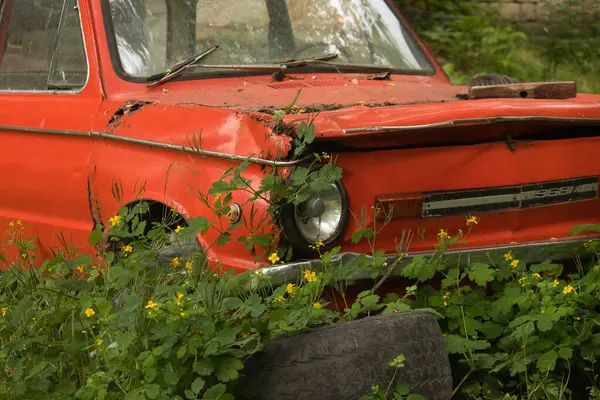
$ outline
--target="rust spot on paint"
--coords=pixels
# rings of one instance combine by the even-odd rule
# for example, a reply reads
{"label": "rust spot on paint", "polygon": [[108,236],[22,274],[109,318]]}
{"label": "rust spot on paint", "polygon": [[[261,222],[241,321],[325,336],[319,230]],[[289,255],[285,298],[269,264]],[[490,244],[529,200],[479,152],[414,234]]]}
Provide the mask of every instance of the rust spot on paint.
{"label": "rust spot on paint", "polygon": [[107,124],[109,131],[113,131],[116,128],[121,124],[122,120],[125,116],[130,116],[145,107],[153,103],[154,102],[143,101],[139,101],[131,100],[126,102],[125,102],[123,106],[119,107],[114,113],[109,120]]}

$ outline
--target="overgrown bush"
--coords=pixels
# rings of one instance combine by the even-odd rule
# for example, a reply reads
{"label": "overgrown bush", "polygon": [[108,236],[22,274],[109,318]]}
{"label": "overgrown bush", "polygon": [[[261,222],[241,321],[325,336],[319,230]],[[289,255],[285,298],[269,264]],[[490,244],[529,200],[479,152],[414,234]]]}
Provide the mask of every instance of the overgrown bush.
{"label": "overgrown bush", "polygon": [[[588,242],[585,251],[597,262],[570,270],[548,261],[529,266],[509,253],[488,255],[486,260],[473,260],[466,266],[453,265],[444,255],[448,248],[465,241],[480,221],[477,216],[467,216],[464,228],[453,232],[441,228],[437,254],[430,258],[416,257],[400,269],[413,237],[406,231],[399,240],[393,261],[376,245],[381,226],[365,225],[366,207],[360,215],[360,229],[352,235],[351,242],[367,241],[371,252],[337,264],[333,256],[342,250],[340,246],[326,251],[320,242],[310,245],[323,264],[322,270],[304,270],[299,281],[273,285],[272,277],[261,270],[235,275],[208,265],[201,250],[186,258],[174,257],[162,263],[162,250],[215,228],[220,233],[215,245],[226,244],[239,224],[225,228],[202,217],[190,219],[185,226],[172,226],[172,218],[149,226],[144,218],[149,206],[142,202],[124,207],[107,221],[108,230],[98,227],[90,236],[90,244],[106,249],[98,259],[66,249],[35,269],[34,240],[23,236],[23,223],[12,221],[0,246],[4,253],[0,260],[11,267],[0,274],[0,396],[13,399],[197,399],[231,399],[244,361],[276,337],[314,326],[353,320],[365,316],[408,311],[415,308],[437,315],[452,362],[456,399],[577,399],[598,395],[597,359],[600,354],[600,268],[597,242]],[[219,217],[229,212],[234,191],[250,192],[249,202],[266,201],[274,221],[279,207],[303,201],[343,175],[329,154],[314,154],[315,165],[320,171],[307,180],[309,168],[297,167],[285,182],[276,169],[255,184],[244,177],[248,162],[226,171],[200,199]],[[245,222],[250,233],[239,239],[250,253],[262,257],[258,249],[269,249],[268,258],[275,265],[292,254],[269,233],[260,233],[260,223]],[[403,383],[378,382],[366,399],[418,399]],[[373,280],[373,287],[360,293],[354,302],[345,297],[348,281],[366,273]],[[413,282],[402,294],[380,292],[395,271]],[[297,146],[304,146],[314,138],[314,127],[306,122],[298,127]],[[324,300],[324,289],[336,291],[343,299],[341,308]],[[402,355],[390,355],[390,368],[403,368]],[[10,247],[18,250],[18,259],[9,259]],[[600,226],[586,226],[581,229],[600,232]],[[382,225],[389,223],[392,214],[386,214]],[[372,214],[388,212],[372,207]]]}
{"label": "overgrown bush", "polygon": [[425,41],[455,83],[463,84],[473,75],[483,73],[498,73],[513,76],[523,81],[575,80],[581,92],[600,93],[600,80],[595,71],[600,58],[600,54],[597,50],[599,45],[600,11],[595,0],[540,1],[540,10],[544,10],[536,29],[526,24],[504,20],[497,11],[481,1],[445,0],[422,1],[418,0],[396,0],[409,21]]}

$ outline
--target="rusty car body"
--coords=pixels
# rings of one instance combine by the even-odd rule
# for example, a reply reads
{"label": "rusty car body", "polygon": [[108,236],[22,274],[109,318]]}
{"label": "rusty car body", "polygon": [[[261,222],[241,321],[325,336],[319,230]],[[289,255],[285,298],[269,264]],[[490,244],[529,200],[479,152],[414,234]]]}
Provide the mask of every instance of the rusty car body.
{"label": "rusty car body", "polygon": [[[39,2],[28,0],[0,0],[0,227],[21,219],[29,236],[37,238],[37,259],[42,261],[67,242],[84,251],[93,251],[87,237],[98,224],[106,225],[122,206],[144,199],[188,217],[204,216],[216,222],[217,217],[195,196],[198,191],[205,193],[226,169],[249,159],[248,177],[258,183],[271,168],[294,169],[304,161],[291,159],[292,137],[273,131],[274,111],[287,107],[302,88],[295,106],[306,111],[283,116],[289,125],[314,118],[315,138],[310,152],[328,152],[343,169],[342,188],[329,237],[322,237],[319,222],[310,222],[327,245],[342,245],[341,259],[370,251],[367,243],[352,244],[351,235],[362,227],[353,216],[380,203],[394,204],[397,211],[378,239],[378,246],[394,256],[397,238],[406,230],[420,233],[406,256],[433,253],[440,228],[452,232],[465,228],[465,217],[475,215],[480,220],[465,244],[457,244],[448,255],[481,255],[492,250],[514,249],[534,258],[542,252],[558,257],[567,256],[589,236],[573,237],[570,229],[577,224],[600,222],[600,201],[598,197],[600,96],[583,93],[566,99],[498,98],[471,99],[467,87],[455,86],[403,18],[393,1],[324,0],[254,0],[221,2],[206,0],[59,0]],[[240,271],[262,268],[287,279],[307,267],[319,267],[319,258],[302,257],[272,267],[266,253],[258,262],[237,239],[212,247],[219,233],[212,230],[197,238],[212,263]],[[220,47],[172,77],[167,69],[216,45]],[[231,202],[244,205],[250,194],[236,191]],[[116,178],[123,189],[117,200],[111,190]],[[267,204],[256,201],[256,215],[267,214]],[[233,232],[233,240],[250,232],[243,226]],[[200,149],[190,145],[190,136],[202,137]],[[365,226],[372,226],[377,216],[367,212]],[[308,247],[313,236],[303,234],[304,243],[294,245]],[[281,230],[280,223],[264,229]],[[141,181],[145,191],[137,197]]]}

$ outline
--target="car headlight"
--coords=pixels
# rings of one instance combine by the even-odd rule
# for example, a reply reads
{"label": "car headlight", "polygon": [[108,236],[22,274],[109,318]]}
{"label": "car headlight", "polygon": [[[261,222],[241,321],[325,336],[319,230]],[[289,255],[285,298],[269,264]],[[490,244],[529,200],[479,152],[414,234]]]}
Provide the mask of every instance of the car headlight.
{"label": "car headlight", "polygon": [[348,200],[346,190],[341,182],[335,182],[312,194],[311,198],[298,205],[291,205],[285,208],[282,215],[283,219],[284,234],[297,253],[302,253],[307,250],[309,245],[313,245],[318,242],[322,242],[326,246],[334,242],[340,238],[346,226],[348,218]]}

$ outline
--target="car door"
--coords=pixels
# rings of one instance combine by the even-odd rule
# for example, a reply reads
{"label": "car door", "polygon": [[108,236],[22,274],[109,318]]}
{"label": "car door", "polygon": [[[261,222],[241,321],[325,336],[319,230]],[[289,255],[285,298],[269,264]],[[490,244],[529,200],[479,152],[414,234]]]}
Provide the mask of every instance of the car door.
{"label": "car door", "polygon": [[[34,253],[38,261],[65,247],[74,252],[74,246],[85,244],[94,224],[91,214],[86,168],[92,147],[89,135],[101,98],[97,84],[90,84],[95,78],[90,71],[83,31],[80,5],[77,0],[0,0],[0,252],[13,258],[23,254],[13,247],[10,252],[4,247],[12,235],[2,235],[11,225],[23,230],[23,236],[34,238],[37,249]],[[0,263],[0,269],[6,268],[6,263]]]}

